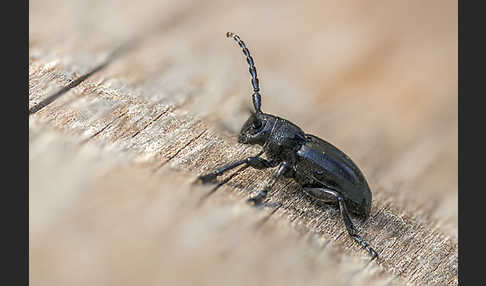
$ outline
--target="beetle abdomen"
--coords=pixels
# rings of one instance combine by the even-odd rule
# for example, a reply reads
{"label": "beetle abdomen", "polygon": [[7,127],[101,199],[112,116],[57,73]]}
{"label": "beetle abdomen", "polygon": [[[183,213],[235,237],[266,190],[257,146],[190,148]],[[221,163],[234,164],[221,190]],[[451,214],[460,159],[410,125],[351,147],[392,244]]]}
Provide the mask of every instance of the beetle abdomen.
{"label": "beetle abdomen", "polygon": [[312,185],[332,188],[338,192],[347,200],[351,202],[349,206],[351,211],[356,214],[366,217],[368,216],[371,208],[372,195],[366,180],[360,170],[348,156],[331,144],[313,135],[306,135],[308,142],[302,146],[297,152],[297,162],[294,170],[299,170],[295,179],[302,185]]}
{"label": "beetle abdomen", "polygon": [[326,174],[332,177],[337,181],[346,181],[355,185],[362,184],[362,178],[360,178],[354,169],[348,163],[352,161],[344,162],[341,158],[332,156],[331,152],[327,152],[316,149],[315,146],[309,145],[303,145],[298,152],[299,157],[304,158],[309,161],[316,167],[314,175],[318,177],[322,177]]}

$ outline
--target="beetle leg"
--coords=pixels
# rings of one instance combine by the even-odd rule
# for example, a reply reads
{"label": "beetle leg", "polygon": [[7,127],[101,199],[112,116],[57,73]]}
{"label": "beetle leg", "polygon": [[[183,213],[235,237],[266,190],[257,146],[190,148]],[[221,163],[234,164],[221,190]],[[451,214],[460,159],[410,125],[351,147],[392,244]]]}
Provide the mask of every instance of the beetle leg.
{"label": "beetle leg", "polygon": [[255,205],[259,205],[263,199],[267,196],[268,192],[271,190],[278,180],[288,169],[289,164],[287,162],[283,162],[274,176],[271,182],[265,186],[263,190],[260,190],[258,194],[248,199],[247,201],[254,204]]}
{"label": "beetle leg", "polygon": [[314,198],[318,199],[318,201],[323,202],[327,204],[336,204],[337,202],[336,198],[335,196],[322,191],[322,188],[310,187],[306,187],[305,184],[303,187],[303,191],[308,195]]}
{"label": "beetle leg", "polygon": [[357,230],[354,226],[350,217],[344,200],[341,195],[337,192],[333,190],[324,188],[305,188],[304,191],[309,194],[317,198],[320,198],[311,194],[315,194],[319,191],[324,193],[335,197],[338,202],[340,211],[342,217],[347,230],[350,236],[356,241],[371,254],[372,260],[378,257],[377,252],[370,246],[368,242],[364,240],[361,236],[357,234]]}
{"label": "beetle leg", "polygon": [[264,159],[260,157],[263,151],[256,156],[249,157],[229,164],[219,168],[215,171],[211,173],[197,177],[199,181],[200,179],[202,183],[207,183],[214,180],[218,176],[222,175],[222,174],[243,164],[247,164],[252,167],[258,169],[262,169],[271,167],[275,167],[275,163]]}

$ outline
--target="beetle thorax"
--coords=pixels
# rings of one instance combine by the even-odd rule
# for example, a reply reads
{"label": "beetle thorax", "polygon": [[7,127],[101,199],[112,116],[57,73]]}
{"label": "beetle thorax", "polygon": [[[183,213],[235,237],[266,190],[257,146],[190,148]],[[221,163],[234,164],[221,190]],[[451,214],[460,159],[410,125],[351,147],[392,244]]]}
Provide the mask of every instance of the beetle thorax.
{"label": "beetle thorax", "polygon": [[273,129],[264,146],[264,149],[268,156],[277,159],[284,161],[293,161],[296,152],[305,141],[305,136],[303,132],[299,127],[284,119],[276,117],[275,127]]}

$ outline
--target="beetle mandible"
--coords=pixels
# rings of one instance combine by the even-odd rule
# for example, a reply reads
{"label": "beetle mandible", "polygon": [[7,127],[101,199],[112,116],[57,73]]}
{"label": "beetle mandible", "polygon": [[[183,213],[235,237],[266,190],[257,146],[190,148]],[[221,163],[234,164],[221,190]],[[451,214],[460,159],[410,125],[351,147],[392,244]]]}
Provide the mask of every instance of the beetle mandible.
{"label": "beetle mandible", "polygon": [[[247,200],[256,205],[260,205],[271,189],[281,177],[292,178],[299,184],[307,195],[324,202],[337,204],[348,233],[356,241],[369,252],[373,259],[378,257],[377,253],[357,232],[350,217],[350,213],[363,219],[367,219],[370,214],[372,195],[366,179],[360,170],[348,156],[331,144],[313,135],[304,133],[299,127],[287,120],[261,111],[261,98],[258,78],[253,59],[245,44],[238,35],[228,32],[226,36],[234,39],[241,48],[247,60],[253,88],[252,100],[255,111],[250,116],[242,127],[237,142],[245,144],[257,144],[262,146],[262,150],[256,155],[221,167],[214,172],[198,177],[204,183],[210,182],[227,171],[243,164],[259,169],[278,167],[277,171],[270,182],[256,195]],[[261,158],[264,153],[267,159]]]}

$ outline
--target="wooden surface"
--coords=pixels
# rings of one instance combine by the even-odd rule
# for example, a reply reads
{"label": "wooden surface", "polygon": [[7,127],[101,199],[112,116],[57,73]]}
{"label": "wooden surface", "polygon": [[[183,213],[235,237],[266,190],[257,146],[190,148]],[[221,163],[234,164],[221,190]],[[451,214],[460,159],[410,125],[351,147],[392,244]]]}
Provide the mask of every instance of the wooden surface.
{"label": "wooden surface", "polygon": [[[410,285],[458,285],[457,200],[457,3],[453,1],[303,1],[297,2],[283,1],[61,1],[29,1],[29,135],[30,281],[32,285]],[[267,201],[283,203],[280,208],[255,209],[244,202],[267,182],[275,170],[256,171],[242,166],[219,179],[217,184],[203,186],[192,183],[197,176],[226,163],[257,153],[260,148],[236,143],[236,136],[251,106],[249,75],[245,60],[236,44],[224,37],[228,30],[239,34],[253,54],[262,88],[263,110],[291,120],[306,130],[338,146],[358,164],[367,178],[373,193],[371,217],[364,223],[355,221],[360,232],[381,256],[370,264],[368,254],[350,239],[336,209],[319,206],[304,195],[293,181],[281,180],[270,194]]]}

